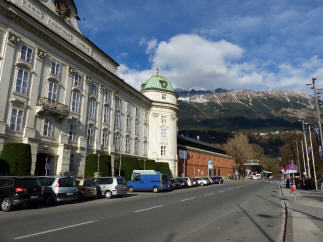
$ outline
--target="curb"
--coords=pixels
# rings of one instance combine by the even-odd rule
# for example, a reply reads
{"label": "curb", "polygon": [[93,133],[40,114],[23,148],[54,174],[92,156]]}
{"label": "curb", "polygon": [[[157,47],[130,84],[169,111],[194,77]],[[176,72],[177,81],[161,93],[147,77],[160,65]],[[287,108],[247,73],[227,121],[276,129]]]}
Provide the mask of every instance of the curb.
{"label": "curb", "polygon": [[292,214],[289,212],[287,202],[285,196],[284,198],[284,194],[281,184],[280,187],[282,197],[285,210],[285,219],[283,229],[283,234],[281,240],[281,242],[292,242],[293,240],[293,236],[292,219]]}

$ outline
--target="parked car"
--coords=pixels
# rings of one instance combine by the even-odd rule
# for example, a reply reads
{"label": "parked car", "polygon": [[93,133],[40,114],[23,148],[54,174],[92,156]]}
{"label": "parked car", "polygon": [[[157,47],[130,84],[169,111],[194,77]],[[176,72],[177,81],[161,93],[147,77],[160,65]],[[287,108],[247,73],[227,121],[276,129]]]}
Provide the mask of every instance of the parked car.
{"label": "parked car", "polygon": [[99,188],[99,195],[104,196],[109,199],[110,198],[112,198],[114,196],[119,196],[127,194],[127,188],[125,179],[122,177],[116,176],[112,176],[110,177],[104,177],[94,178],[94,182]]}
{"label": "parked car", "polygon": [[217,177],[213,177],[215,178],[213,179],[215,184],[223,184],[223,178],[219,176],[215,176]]}
{"label": "parked car", "polygon": [[138,191],[149,191],[158,192],[162,190],[169,190],[169,180],[168,175],[159,172],[156,174],[142,174],[135,176],[133,180],[132,180],[127,184],[128,190],[129,192]]}
{"label": "parked car", "polygon": [[78,190],[78,195],[79,199],[90,198],[94,198],[98,196],[98,191],[97,193],[98,188],[95,184],[93,179],[80,179],[75,182],[77,182]]}
{"label": "parked car", "polygon": [[178,177],[177,179],[180,183],[181,188],[188,188],[188,183],[186,179],[187,178]]}
{"label": "parked car", "polygon": [[199,185],[201,186],[208,185],[208,181],[206,179],[202,178],[196,178]]}
{"label": "parked car", "polygon": [[170,183],[172,189],[178,189],[179,188],[179,184],[177,180],[172,178],[173,179],[169,179],[169,183]]}
{"label": "parked car", "polygon": [[193,187],[199,186],[198,182],[196,178],[192,178],[192,181]]}
{"label": "parked car", "polygon": [[61,202],[66,202],[76,200],[78,197],[78,189],[77,187],[75,178],[71,176],[39,176],[38,179],[43,188],[44,203],[47,205],[50,205],[54,203]]}
{"label": "parked car", "polygon": [[41,203],[43,199],[41,186],[39,182],[36,178],[32,177],[0,177],[0,200],[1,210],[7,212],[11,210],[14,206],[21,205],[31,205],[36,206]]}

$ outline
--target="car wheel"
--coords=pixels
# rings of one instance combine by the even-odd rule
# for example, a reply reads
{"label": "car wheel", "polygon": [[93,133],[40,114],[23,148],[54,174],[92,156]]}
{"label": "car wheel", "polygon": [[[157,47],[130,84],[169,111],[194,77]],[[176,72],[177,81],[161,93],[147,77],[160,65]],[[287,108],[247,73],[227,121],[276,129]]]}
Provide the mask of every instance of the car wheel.
{"label": "car wheel", "polygon": [[5,197],[1,202],[1,207],[2,211],[8,212],[12,209],[13,205],[12,201],[10,197]]}
{"label": "car wheel", "polygon": [[159,191],[158,187],[153,187],[153,192],[156,193]]}
{"label": "car wheel", "polygon": [[128,188],[128,192],[132,193],[134,190],[134,188],[132,186]]}
{"label": "car wheel", "polygon": [[201,186],[204,186],[204,183],[202,181]]}
{"label": "car wheel", "polygon": [[105,196],[108,200],[109,199],[113,196],[112,195],[111,191],[106,191]]}

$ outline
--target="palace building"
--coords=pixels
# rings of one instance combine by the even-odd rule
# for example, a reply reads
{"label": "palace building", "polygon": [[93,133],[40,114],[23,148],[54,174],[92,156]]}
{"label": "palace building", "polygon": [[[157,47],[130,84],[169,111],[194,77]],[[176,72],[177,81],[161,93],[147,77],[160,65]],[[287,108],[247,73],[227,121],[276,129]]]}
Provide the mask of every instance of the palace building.
{"label": "palace building", "polygon": [[31,144],[32,160],[31,174],[35,174],[38,166],[42,166],[49,161],[49,174],[69,173],[78,176],[83,176],[87,154],[93,153],[103,153],[111,155],[112,167],[116,156],[121,154],[168,163],[173,175],[177,176],[177,115],[179,111],[177,96],[171,83],[164,77],[157,73],[142,84],[140,92],[118,77],[118,63],[101,50],[81,33],[77,23],[79,19],[74,0],[7,0],[0,2],[0,152],[5,142],[19,142]]}

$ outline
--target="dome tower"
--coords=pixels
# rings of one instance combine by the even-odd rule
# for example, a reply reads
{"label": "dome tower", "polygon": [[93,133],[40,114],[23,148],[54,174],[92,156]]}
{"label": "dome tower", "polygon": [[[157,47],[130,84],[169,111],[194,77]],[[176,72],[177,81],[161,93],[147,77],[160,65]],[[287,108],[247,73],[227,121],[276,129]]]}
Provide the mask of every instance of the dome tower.
{"label": "dome tower", "polygon": [[155,160],[158,162],[167,162],[172,172],[173,176],[177,176],[177,119],[178,121],[177,115],[180,110],[177,101],[178,97],[170,81],[166,78],[160,75],[157,68],[157,73],[141,85],[141,92],[152,101],[152,106],[149,113],[148,155],[148,158]]}

